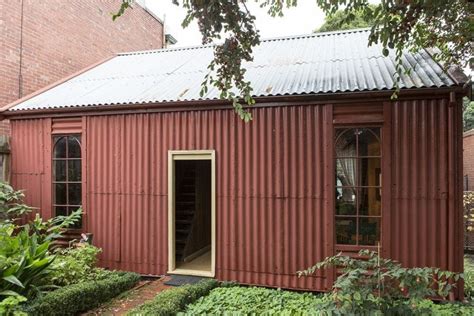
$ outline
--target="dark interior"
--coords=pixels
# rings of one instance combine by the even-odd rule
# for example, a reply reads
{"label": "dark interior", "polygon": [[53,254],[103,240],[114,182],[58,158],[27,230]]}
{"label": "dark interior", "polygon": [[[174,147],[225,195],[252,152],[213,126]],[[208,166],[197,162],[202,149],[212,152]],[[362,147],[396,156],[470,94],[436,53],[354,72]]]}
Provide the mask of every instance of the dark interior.
{"label": "dark interior", "polygon": [[176,266],[178,267],[183,263],[192,261],[210,250],[211,240],[211,160],[176,160],[175,165],[175,251]]}

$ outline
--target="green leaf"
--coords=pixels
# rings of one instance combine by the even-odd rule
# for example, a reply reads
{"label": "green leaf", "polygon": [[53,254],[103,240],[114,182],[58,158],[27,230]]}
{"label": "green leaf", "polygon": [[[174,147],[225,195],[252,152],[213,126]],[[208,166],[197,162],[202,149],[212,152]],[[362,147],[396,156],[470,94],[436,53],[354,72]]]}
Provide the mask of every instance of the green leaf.
{"label": "green leaf", "polygon": [[2,277],[2,279],[8,282],[18,286],[24,288],[24,286],[16,276],[12,275],[8,276]]}
{"label": "green leaf", "polygon": [[21,296],[21,295],[14,291],[10,290],[3,290],[5,291],[0,291],[0,296]]}

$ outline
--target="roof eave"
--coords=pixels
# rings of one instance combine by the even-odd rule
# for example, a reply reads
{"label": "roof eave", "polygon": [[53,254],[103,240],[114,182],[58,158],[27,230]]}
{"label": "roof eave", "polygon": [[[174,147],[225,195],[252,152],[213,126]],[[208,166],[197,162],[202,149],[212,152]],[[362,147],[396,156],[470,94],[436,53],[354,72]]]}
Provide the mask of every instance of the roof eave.
{"label": "roof eave", "polygon": [[7,111],[15,106],[28,100],[36,96],[54,88],[55,87],[68,81],[84,73],[89,70],[98,66],[104,63],[117,56],[118,55],[114,54],[95,63],[72,74],[57,81],[23,97],[12,102],[0,108],[0,115],[4,115],[6,111]]}
{"label": "roof eave", "polygon": [[[449,86],[451,87],[429,88],[423,88],[401,89],[397,100],[391,100],[392,90],[363,91],[310,94],[265,96],[255,98],[256,102],[255,107],[267,106],[290,105],[297,105],[325,103],[371,102],[390,102],[412,98],[419,98],[427,95],[434,96],[448,95],[454,93],[463,96],[467,93],[466,87],[458,86]],[[136,103],[119,105],[97,105],[70,107],[41,109],[8,111],[0,113],[5,117],[1,118],[18,119],[40,116],[76,116],[85,114],[89,115],[104,114],[114,114],[124,112],[142,112],[155,111],[164,112],[196,110],[232,108],[231,103],[227,100],[217,99],[207,100],[177,101],[167,102]]]}

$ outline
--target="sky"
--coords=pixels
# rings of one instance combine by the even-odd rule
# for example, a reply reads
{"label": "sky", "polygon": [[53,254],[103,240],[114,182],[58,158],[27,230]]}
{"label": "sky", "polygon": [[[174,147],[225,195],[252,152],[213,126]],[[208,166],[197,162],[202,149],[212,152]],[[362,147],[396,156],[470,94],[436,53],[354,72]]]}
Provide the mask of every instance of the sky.
{"label": "sky", "polygon": [[[298,7],[293,7],[284,11],[284,17],[272,17],[267,14],[265,9],[261,9],[258,4],[253,1],[249,1],[247,5],[252,14],[256,15],[256,25],[260,32],[262,38],[297,35],[311,33],[323,23],[325,14],[317,6],[315,0],[298,0]],[[202,37],[195,22],[183,29],[181,24],[187,12],[181,7],[173,5],[171,0],[140,0],[155,14],[159,17],[165,20],[165,32],[172,35],[179,41],[173,46],[178,47],[200,45]]]}

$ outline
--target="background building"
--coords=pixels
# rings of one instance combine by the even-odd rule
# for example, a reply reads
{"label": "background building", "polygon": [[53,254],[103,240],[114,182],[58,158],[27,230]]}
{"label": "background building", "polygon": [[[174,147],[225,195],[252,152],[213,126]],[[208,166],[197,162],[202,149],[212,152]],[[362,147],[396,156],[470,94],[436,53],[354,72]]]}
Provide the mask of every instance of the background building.
{"label": "background building", "polygon": [[[71,1],[49,0],[36,1],[32,0],[0,0],[0,107],[5,105],[74,73],[90,65],[98,62],[119,52],[163,48],[163,22],[153,14],[136,4],[132,10],[127,10],[124,16],[113,22],[111,14],[118,10],[121,0],[109,0],[97,1],[91,0]],[[2,121],[0,125],[0,134],[9,134],[9,121]]]}

